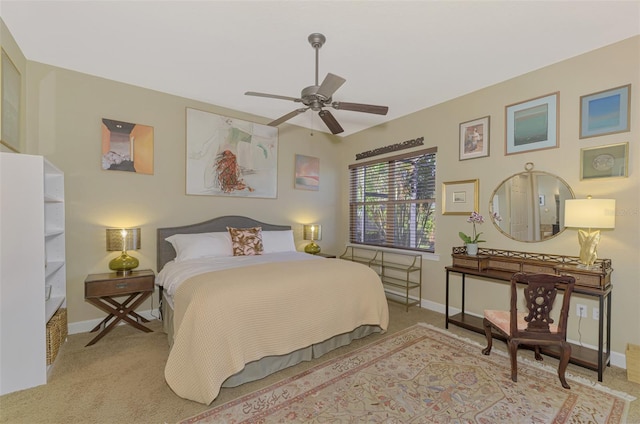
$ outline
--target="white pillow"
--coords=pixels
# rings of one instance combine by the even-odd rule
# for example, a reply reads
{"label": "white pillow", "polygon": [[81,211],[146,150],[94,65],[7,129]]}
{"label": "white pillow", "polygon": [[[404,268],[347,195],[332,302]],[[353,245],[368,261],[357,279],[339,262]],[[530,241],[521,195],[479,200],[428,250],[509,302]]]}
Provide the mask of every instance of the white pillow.
{"label": "white pillow", "polygon": [[292,252],[296,251],[293,234],[293,230],[277,231],[266,231],[262,230],[263,253]]}
{"label": "white pillow", "polygon": [[210,233],[188,234],[176,234],[164,239],[172,244],[177,254],[176,258],[176,262],[191,259],[207,257],[229,257],[233,256],[231,239],[228,232],[214,232]]}

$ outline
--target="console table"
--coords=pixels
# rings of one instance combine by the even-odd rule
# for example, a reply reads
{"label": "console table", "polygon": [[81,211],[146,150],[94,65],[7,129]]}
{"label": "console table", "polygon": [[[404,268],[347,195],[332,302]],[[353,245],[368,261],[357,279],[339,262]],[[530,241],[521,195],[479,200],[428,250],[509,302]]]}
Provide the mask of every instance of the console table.
{"label": "console table", "polygon": [[[579,257],[480,248],[477,256],[467,256],[465,247],[453,247],[452,265],[446,267],[446,284],[445,325],[447,329],[449,323],[484,334],[483,318],[465,314],[465,292],[466,276],[472,276],[487,281],[501,283],[509,282],[515,272],[527,272],[561,274],[574,276],[576,280],[574,292],[599,299],[598,338],[598,346],[596,350],[573,344],[570,362],[598,372],[598,381],[602,381],[605,366],[610,366],[611,324],[611,259],[598,259],[594,267],[587,269],[579,268]],[[462,294],[461,313],[449,316],[450,273],[461,275]],[[559,352],[552,348],[546,348],[541,351],[547,355],[559,358]],[[606,333],[604,321],[606,317]]]}

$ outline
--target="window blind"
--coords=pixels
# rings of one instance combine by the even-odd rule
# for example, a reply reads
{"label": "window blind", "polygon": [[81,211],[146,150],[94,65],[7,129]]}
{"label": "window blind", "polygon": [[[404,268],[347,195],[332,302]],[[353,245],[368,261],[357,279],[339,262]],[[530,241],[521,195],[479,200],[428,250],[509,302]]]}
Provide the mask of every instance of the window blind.
{"label": "window blind", "polygon": [[396,156],[350,165],[350,225],[349,238],[351,243],[431,252],[435,251],[434,225],[436,166],[437,147]]}

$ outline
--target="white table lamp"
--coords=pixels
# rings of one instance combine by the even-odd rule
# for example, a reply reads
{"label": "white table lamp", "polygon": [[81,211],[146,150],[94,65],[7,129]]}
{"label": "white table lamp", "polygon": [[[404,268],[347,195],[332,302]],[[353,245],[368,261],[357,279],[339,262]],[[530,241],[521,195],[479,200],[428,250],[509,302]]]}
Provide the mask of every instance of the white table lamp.
{"label": "white table lamp", "polygon": [[587,268],[592,267],[597,258],[597,246],[600,240],[600,229],[611,229],[615,228],[615,199],[593,199],[590,195],[585,199],[570,199],[565,201],[565,213],[564,226],[567,227],[579,228],[578,233],[578,237],[580,245],[580,262],[582,267]]}

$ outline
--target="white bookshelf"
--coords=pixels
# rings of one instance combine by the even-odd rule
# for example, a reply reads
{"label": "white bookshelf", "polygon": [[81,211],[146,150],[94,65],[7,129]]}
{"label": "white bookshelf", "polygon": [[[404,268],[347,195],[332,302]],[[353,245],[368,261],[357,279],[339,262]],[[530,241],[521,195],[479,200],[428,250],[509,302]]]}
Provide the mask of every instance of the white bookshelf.
{"label": "white bookshelf", "polygon": [[[65,225],[64,192],[64,174],[57,168],[41,156],[7,153],[0,153],[0,364],[0,395],[47,383],[48,369],[46,355],[46,324],[60,307],[66,306]],[[45,301],[45,285],[51,285],[51,297]]]}

